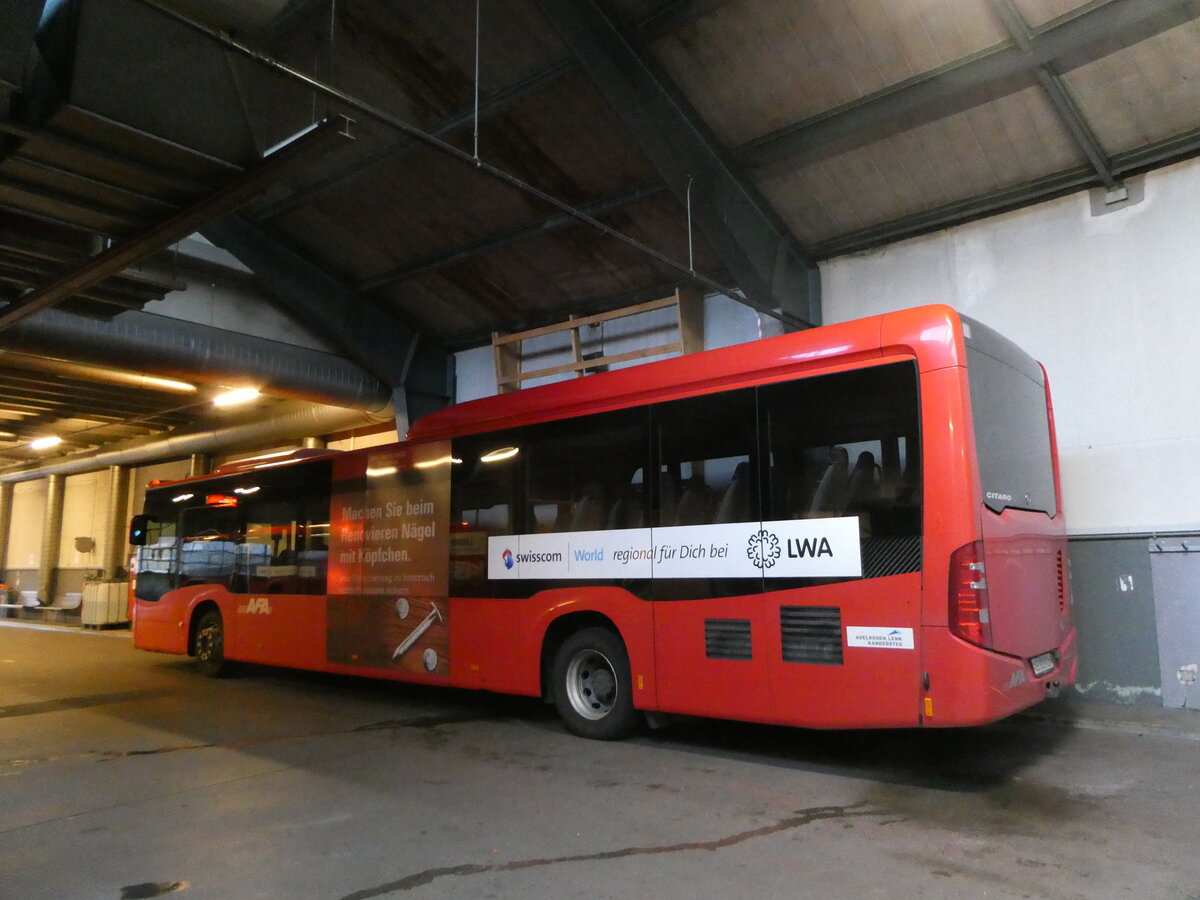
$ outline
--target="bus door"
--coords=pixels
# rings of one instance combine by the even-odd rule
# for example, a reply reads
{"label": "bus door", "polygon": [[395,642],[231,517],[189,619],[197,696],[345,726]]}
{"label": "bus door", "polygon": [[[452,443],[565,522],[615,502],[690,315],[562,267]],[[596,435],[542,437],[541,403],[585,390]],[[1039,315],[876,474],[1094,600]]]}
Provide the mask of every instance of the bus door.
{"label": "bus door", "polygon": [[779,637],[770,673],[776,720],[787,724],[832,727],[917,725],[919,712],[922,533],[922,457],[917,415],[917,375],[915,363],[906,360],[766,386],[759,390],[760,430],[765,448],[764,530],[779,538],[772,565],[764,568],[766,614]]}
{"label": "bus door", "polygon": [[659,705],[668,712],[769,721],[772,709],[768,673],[776,642],[764,611],[761,569],[748,554],[747,536],[757,533],[761,523],[755,389],[751,388],[659,404],[653,410],[652,429],[656,462],[653,587],[656,674]]}

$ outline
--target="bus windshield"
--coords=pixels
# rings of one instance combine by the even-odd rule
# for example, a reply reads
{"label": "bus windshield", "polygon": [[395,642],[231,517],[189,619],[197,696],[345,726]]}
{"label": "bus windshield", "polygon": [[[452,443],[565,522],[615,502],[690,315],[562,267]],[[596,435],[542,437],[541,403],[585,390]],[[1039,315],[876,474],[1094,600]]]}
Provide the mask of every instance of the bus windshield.
{"label": "bus windshield", "polygon": [[970,393],[979,466],[985,504],[996,513],[1012,508],[1044,512],[1052,518],[1057,513],[1045,381],[1041,368],[1029,355],[988,327],[964,316],[964,335],[966,339]]}

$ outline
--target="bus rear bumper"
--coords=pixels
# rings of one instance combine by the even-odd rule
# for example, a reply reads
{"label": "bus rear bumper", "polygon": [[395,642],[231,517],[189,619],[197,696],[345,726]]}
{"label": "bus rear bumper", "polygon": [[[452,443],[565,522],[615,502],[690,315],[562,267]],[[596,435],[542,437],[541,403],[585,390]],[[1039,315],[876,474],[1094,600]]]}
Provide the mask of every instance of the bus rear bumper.
{"label": "bus rear bumper", "polygon": [[1075,683],[1077,670],[1077,639],[1074,627],[1065,635],[1059,645],[1033,659],[1053,664],[1052,669],[1035,671],[1032,660],[1000,654],[967,643],[955,637],[945,628],[929,627],[924,630],[929,686],[923,693],[922,725],[928,727],[950,727],[983,725],[1008,717],[1057,696]]}

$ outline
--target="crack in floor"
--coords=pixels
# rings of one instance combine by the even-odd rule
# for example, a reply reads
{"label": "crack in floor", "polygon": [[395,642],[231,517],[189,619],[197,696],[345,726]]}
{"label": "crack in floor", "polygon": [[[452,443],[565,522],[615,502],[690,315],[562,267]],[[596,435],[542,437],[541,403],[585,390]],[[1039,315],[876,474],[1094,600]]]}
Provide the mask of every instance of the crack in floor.
{"label": "crack in floor", "polygon": [[504,863],[475,864],[430,868],[393,881],[347,894],[340,900],[367,900],[424,886],[440,878],[469,876],[490,873],[502,873],[569,863],[601,861],[631,857],[666,854],[698,850],[716,851],[755,839],[803,827],[818,821],[887,816],[886,810],[861,802],[845,806],[827,806],[798,810],[792,815],[773,823],[711,840],[661,845],[637,846],[586,854],[569,855],[560,857],[517,860]]}

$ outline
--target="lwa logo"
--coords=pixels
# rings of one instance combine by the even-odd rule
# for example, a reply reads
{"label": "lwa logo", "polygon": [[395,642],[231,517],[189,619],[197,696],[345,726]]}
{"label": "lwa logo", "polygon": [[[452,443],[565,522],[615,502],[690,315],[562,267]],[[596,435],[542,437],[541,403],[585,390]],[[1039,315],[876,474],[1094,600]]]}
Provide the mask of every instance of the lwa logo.
{"label": "lwa logo", "polygon": [[502,559],[506,569],[512,569],[514,564],[514,558],[511,550],[505,549],[502,554]]}
{"label": "lwa logo", "polygon": [[[760,568],[771,568],[782,555],[779,537],[775,534],[764,529],[750,537],[747,550],[747,556],[754,565]],[[815,558],[825,556],[832,558],[834,554],[829,540],[824,535],[804,538],[787,538],[785,543],[787,559]]]}

